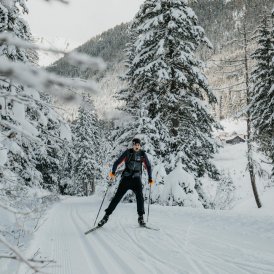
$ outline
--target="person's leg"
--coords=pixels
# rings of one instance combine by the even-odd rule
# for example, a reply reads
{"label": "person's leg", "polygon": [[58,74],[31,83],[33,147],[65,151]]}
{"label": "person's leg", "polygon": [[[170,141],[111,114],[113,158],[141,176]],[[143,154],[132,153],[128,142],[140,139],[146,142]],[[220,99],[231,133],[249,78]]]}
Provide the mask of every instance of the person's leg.
{"label": "person's leg", "polygon": [[133,185],[132,189],[136,196],[137,208],[137,212],[139,216],[143,216],[141,215],[145,214],[144,205],[143,189],[141,180],[138,176],[137,178],[134,178],[132,184]]}
{"label": "person's leg", "polygon": [[122,198],[129,188],[129,183],[128,185],[127,179],[125,176],[121,181],[119,185],[116,193],[109,205],[108,207],[105,211],[107,215],[113,214],[112,213]]}
{"label": "person's leg", "polygon": [[129,188],[129,186],[125,177],[123,177],[119,185],[115,195],[110,203],[108,207],[105,211],[105,215],[104,216],[98,224],[99,227],[103,226],[108,220],[110,214],[112,214],[112,213],[122,198]]}

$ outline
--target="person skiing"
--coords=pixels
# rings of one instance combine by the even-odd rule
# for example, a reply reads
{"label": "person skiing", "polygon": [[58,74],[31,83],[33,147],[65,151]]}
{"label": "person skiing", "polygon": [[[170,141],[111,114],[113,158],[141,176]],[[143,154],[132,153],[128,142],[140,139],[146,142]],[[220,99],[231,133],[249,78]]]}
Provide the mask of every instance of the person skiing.
{"label": "person skiing", "polygon": [[142,173],[142,165],[143,163],[147,171],[149,179],[148,183],[152,185],[154,182],[152,178],[152,172],[151,165],[144,150],[141,149],[141,142],[139,138],[135,138],[131,141],[133,146],[131,149],[127,149],[114,163],[112,169],[109,175],[110,180],[114,180],[117,167],[122,163],[125,162],[125,168],[122,173],[122,177],[115,195],[110,203],[108,207],[105,211],[105,214],[101,221],[98,224],[99,227],[104,225],[108,221],[109,217],[112,213],[124,195],[128,190],[132,190],[135,193],[136,197],[137,204],[138,222],[141,227],[146,225],[144,221],[143,216],[145,214],[144,205],[144,201],[142,189],[142,183],[141,179]]}

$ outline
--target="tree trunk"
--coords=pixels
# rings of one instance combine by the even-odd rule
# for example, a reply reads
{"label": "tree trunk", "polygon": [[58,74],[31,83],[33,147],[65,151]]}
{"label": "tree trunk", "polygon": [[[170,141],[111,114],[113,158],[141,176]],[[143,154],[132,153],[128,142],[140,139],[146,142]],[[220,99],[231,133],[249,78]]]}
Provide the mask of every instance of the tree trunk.
{"label": "tree trunk", "polygon": [[[247,113],[247,151],[248,157],[247,155],[248,164],[248,168],[250,176],[251,183],[256,203],[258,207],[259,208],[263,207],[262,206],[259,196],[256,184],[256,180],[254,170],[254,168],[252,156],[251,133],[251,128],[250,111],[248,108]],[[250,96],[249,77],[248,57],[247,46],[248,42],[247,41],[247,34],[246,25],[244,21],[243,27],[244,33],[243,31],[244,39],[244,51],[245,55],[244,59],[245,65],[245,72],[246,92],[247,96],[246,97],[247,102],[247,106],[249,106],[251,100]]]}
{"label": "tree trunk", "polygon": [[88,184],[86,181],[84,184],[84,188],[85,196],[88,196]]}
{"label": "tree trunk", "polygon": [[95,192],[95,179],[93,179],[91,183],[91,194],[94,194]]}

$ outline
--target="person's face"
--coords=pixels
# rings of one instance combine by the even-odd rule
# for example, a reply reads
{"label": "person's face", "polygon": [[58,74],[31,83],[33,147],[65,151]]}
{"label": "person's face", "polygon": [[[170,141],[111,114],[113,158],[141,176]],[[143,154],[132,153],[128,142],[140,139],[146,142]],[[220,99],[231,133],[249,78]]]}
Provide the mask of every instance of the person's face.
{"label": "person's face", "polygon": [[138,142],[137,144],[133,144],[133,150],[137,152],[138,151],[141,149],[141,146]]}

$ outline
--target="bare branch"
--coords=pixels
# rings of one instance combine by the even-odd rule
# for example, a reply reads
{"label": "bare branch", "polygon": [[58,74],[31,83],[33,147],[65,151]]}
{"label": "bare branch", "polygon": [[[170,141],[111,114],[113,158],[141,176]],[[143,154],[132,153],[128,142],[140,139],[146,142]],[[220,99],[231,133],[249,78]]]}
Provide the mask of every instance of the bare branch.
{"label": "bare branch", "polygon": [[24,263],[35,272],[37,273],[38,272],[42,273],[37,267],[31,264],[28,259],[25,258],[20,252],[17,248],[17,247],[12,246],[11,244],[7,242],[5,238],[0,234],[0,242],[1,242],[10,250],[15,254],[16,259]]}
{"label": "bare branch", "polygon": [[244,59],[240,59],[238,60],[207,60],[207,62],[238,62],[236,63],[246,61]]}
{"label": "bare branch", "polygon": [[212,90],[223,90],[232,88],[232,87],[241,85],[245,83],[246,82],[243,82],[236,84],[222,88],[217,88]]}
{"label": "bare branch", "polygon": [[65,0],[43,0],[47,2],[55,1],[59,2],[63,4],[69,4],[69,1]]}
{"label": "bare branch", "polygon": [[232,71],[214,71],[214,73],[225,74],[234,74],[238,72],[240,72],[244,69],[240,68]]}
{"label": "bare branch", "polygon": [[[31,259],[27,259],[27,261],[35,263],[41,263],[39,264],[50,263],[56,263],[56,261],[54,260],[38,260],[33,258]],[[0,259],[8,259],[17,260],[19,259],[15,256],[12,256],[0,255]]]}
{"label": "bare branch", "polygon": [[13,208],[3,204],[3,203],[0,202],[0,207],[12,213],[17,214],[24,215],[28,215],[34,211],[23,212],[19,211],[18,211],[14,209]]}

